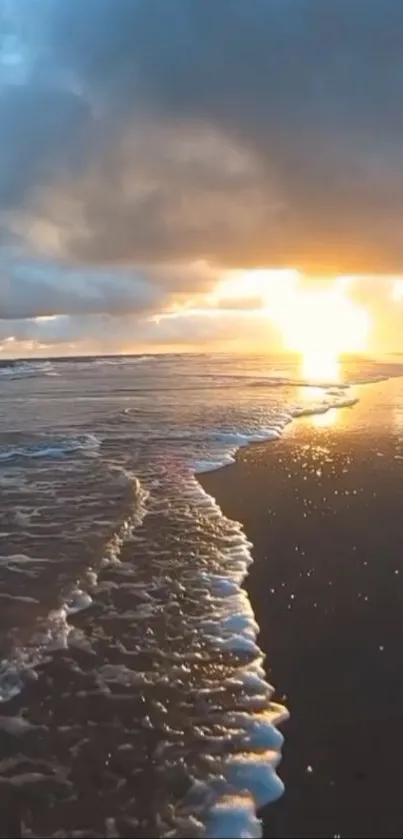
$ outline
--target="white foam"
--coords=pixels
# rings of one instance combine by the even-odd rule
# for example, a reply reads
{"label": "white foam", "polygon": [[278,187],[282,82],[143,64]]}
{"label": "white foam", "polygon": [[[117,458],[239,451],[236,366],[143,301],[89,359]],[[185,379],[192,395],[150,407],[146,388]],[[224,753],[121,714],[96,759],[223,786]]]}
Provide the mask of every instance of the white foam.
{"label": "white foam", "polygon": [[260,821],[256,818],[255,804],[253,798],[246,794],[240,795],[232,794],[225,794],[211,807],[206,820],[206,831],[205,835],[206,839],[234,839],[234,837],[239,837],[239,839],[259,839],[262,835],[262,830]]}
{"label": "white foam", "polygon": [[236,452],[252,443],[265,442],[277,439],[281,436],[281,428],[277,426],[247,433],[228,432],[204,434],[205,439],[210,443],[211,453],[211,457],[204,459],[197,459],[193,461],[192,465],[195,475],[217,470],[234,463]]}
{"label": "white foam", "polygon": [[239,792],[248,790],[254,801],[257,809],[278,799],[284,793],[284,785],[276,773],[276,769],[281,759],[279,751],[275,750],[268,750],[260,754],[239,754],[229,757],[225,763],[224,774],[227,782],[231,788]]}
{"label": "white foam", "polygon": [[244,634],[242,635],[238,634],[234,634],[227,638],[216,638],[212,639],[215,646],[220,648],[222,650],[227,650],[236,653],[248,653],[252,655],[258,655],[260,651],[257,645],[253,639],[253,637],[248,637]]}
{"label": "white foam", "polygon": [[17,717],[8,717],[0,716],[0,730],[10,735],[20,736],[36,728],[37,727],[24,718],[19,716]]}
{"label": "white foam", "polygon": [[94,589],[97,586],[98,582],[98,573],[96,572],[92,569],[88,569],[85,574],[84,577],[85,581],[87,585],[90,589]]}
{"label": "white foam", "polygon": [[306,416],[319,415],[324,414],[333,409],[340,409],[355,406],[360,400],[356,397],[346,397],[344,398],[338,398],[322,403],[311,405],[310,406],[296,407],[293,411],[293,416],[296,418],[301,418]]}
{"label": "white foam", "polygon": [[280,751],[284,742],[284,738],[280,731],[273,725],[273,714],[266,713],[260,716],[256,715],[245,722],[245,730],[246,732],[242,738],[242,745],[245,750],[258,751],[262,749]]}
{"label": "white foam", "polygon": [[224,618],[223,619],[220,626],[221,630],[224,634],[230,633],[231,636],[243,633],[248,637],[255,638],[259,630],[259,628],[257,624],[250,615],[243,613],[237,613]]}
{"label": "white foam", "polygon": [[271,694],[273,691],[270,685],[265,681],[264,672],[260,675],[256,672],[249,671],[238,672],[236,676],[232,678],[232,683],[237,683],[243,686],[246,690],[250,690],[258,694],[266,691]]}
{"label": "white foam", "polygon": [[231,578],[215,576],[212,575],[210,579],[211,579],[212,589],[214,593],[220,597],[229,597],[238,594],[239,590],[239,586],[237,582]]}
{"label": "white foam", "polygon": [[8,366],[0,367],[0,379],[7,380],[19,380],[29,378],[55,376],[59,376],[51,361],[42,361],[38,360],[33,362],[18,361],[10,362]]}
{"label": "white foam", "polygon": [[38,604],[39,602],[37,599],[29,596],[15,595],[3,592],[0,592],[0,599],[14,601],[25,604]]}
{"label": "white foam", "polygon": [[33,647],[37,652],[35,664],[41,660],[40,653],[57,650],[66,649],[68,645],[68,639],[72,629],[67,620],[68,613],[66,607],[63,606],[58,609],[52,610],[48,615],[44,624],[43,631],[36,636],[33,640]]}
{"label": "white foam", "polygon": [[[123,437],[117,421],[113,427],[113,439],[108,425],[102,426],[102,408],[97,405],[96,426],[103,438],[90,435],[40,437],[34,445],[0,451],[0,459],[62,457],[74,454],[97,454],[102,442],[102,458],[83,464],[79,456],[70,460],[81,468],[100,469],[112,450],[110,472],[120,471],[124,482],[132,481],[134,497],[133,514],[117,526],[98,561],[80,578],[60,609],[52,613],[36,637],[9,666],[9,679],[4,681],[4,696],[14,695],[24,678],[54,650],[74,646],[96,653],[97,640],[69,626],[69,616],[91,607],[93,593],[111,592],[101,622],[106,637],[110,623],[119,620],[132,636],[141,628],[137,650],[156,651],[157,636],[151,622],[158,609],[167,609],[167,627],[171,604],[191,635],[193,643],[181,649],[170,649],[168,630],[166,648],[162,642],[158,654],[166,658],[167,668],[163,676],[157,665],[151,674],[133,672],[126,665],[102,663],[94,673],[105,694],[115,695],[114,684],[130,687],[169,682],[176,669],[178,679],[189,673],[193,661],[201,661],[212,651],[212,661],[230,662],[230,669],[219,668],[200,685],[200,696],[218,695],[232,689],[241,710],[229,714],[218,703],[213,715],[224,730],[221,735],[201,732],[208,742],[230,744],[240,752],[224,760],[224,775],[217,786],[207,783],[209,809],[205,810],[206,836],[258,837],[261,832],[255,809],[277,798],[284,789],[276,774],[283,738],[276,727],[288,716],[285,709],[270,702],[273,689],[265,680],[262,656],[256,641],[258,630],[249,598],[241,587],[251,561],[250,545],[240,526],[225,519],[220,509],[194,478],[194,472],[209,471],[233,462],[237,451],[250,443],[277,440],[293,417],[356,404],[350,393],[335,387],[319,404],[285,410],[279,398],[273,408],[268,392],[248,394],[241,406],[218,400],[218,414],[212,404],[208,418],[197,416],[197,398],[184,419],[179,401],[169,415],[169,402],[150,406],[150,426],[136,425],[136,411],[125,417]],[[174,518],[175,540],[183,539],[188,525],[197,535],[181,568],[183,575],[179,583],[175,555],[171,568],[169,552],[157,539],[156,566],[151,568],[149,590],[134,587],[136,568],[130,549],[143,549],[135,532],[147,510],[147,492],[128,470],[138,463],[143,464],[142,478],[152,490],[150,512]],[[181,600],[188,592],[207,606],[187,616]],[[210,753],[213,779],[222,771],[223,754]],[[33,561],[30,557],[18,554],[5,560],[23,568]],[[132,593],[136,596],[134,608],[124,608]],[[157,592],[167,586],[167,599]],[[84,423],[76,428],[89,428],[87,414]],[[122,552],[123,545],[132,540],[129,550]],[[86,615],[76,622],[86,627]],[[258,409],[248,410],[252,398]],[[99,382],[103,372],[92,371]],[[135,651],[127,644],[127,657]],[[147,557],[148,543],[144,541],[144,553]],[[91,519],[96,527],[100,516]],[[146,724],[153,726],[152,714]],[[34,468],[45,470],[41,462]],[[201,409],[207,410],[205,397]],[[109,569],[103,580],[103,568]]]}
{"label": "white foam", "polygon": [[44,564],[53,562],[54,561],[47,558],[39,557],[41,558],[34,557],[24,554],[11,554],[9,555],[0,555],[0,564],[4,564],[8,566],[17,565],[29,565],[33,563],[36,564]]}
{"label": "white foam", "polygon": [[47,661],[53,651],[67,649],[69,636],[73,628],[67,623],[67,611],[64,606],[56,610],[51,611],[43,621],[29,643],[21,646],[16,646],[10,656],[0,662],[0,703],[8,701],[20,693],[26,682],[38,678],[35,668]]}
{"label": "white foam", "polygon": [[77,452],[81,452],[87,456],[96,456],[100,446],[100,441],[94,434],[85,434],[85,435],[74,437],[67,437],[61,440],[57,440],[48,443],[46,442],[29,445],[25,447],[11,447],[4,451],[0,452],[0,461],[4,462],[19,459],[60,458]]}
{"label": "white foam", "polygon": [[65,601],[64,606],[68,615],[75,614],[84,610],[88,608],[93,604],[93,600],[90,594],[78,588],[78,589],[73,590]]}
{"label": "white foam", "polygon": [[211,459],[207,460],[198,460],[194,461],[193,466],[194,472],[197,474],[201,474],[217,470],[225,466],[231,465],[235,460],[234,456],[228,453],[223,455],[215,460]]}
{"label": "white foam", "polygon": [[345,397],[347,398],[337,400],[336,404],[331,405],[328,407],[339,408],[350,407],[354,407],[359,401],[360,400],[356,397],[351,397],[349,398]]}
{"label": "white foam", "polygon": [[127,687],[132,686],[142,686],[152,684],[152,683],[145,673],[131,670],[126,665],[118,665],[106,664],[97,669],[97,680],[100,684],[111,683],[119,684]]}

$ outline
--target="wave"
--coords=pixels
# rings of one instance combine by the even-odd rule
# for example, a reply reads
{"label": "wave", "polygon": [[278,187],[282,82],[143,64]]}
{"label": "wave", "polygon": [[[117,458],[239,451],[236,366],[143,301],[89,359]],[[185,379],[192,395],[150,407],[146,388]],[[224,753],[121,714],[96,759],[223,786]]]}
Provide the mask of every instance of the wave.
{"label": "wave", "polygon": [[84,434],[82,435],[67,437],[60,439],[56,438],[52,439],[41,440],[25,446],[19,447],[11,447],[0,452],[0,462],[5,462],[18,459],[61,458],[79,452],[87,456],[93,456],[97,454],[101,443],[99,439],[93,434]]}
{"label": "wave", "polygon": [[348,383],[339,383],[336,381],[332,381],[320,380],[316,381],[308,379],[297,379],[290,377],[275,377],[262,378],[258,380],[250,381],[247,385],[248,387],[259,388],[282,388],[286,387],[299,388],[317,388],[325,390],[332,388],[336,388],[342,390],[348,389],[349,385]]}
{"label": "wave", "polygon": [[41,361],[12,361],[2,362],[0,369],[0,380],[19,380],[28,378],[51,377],[59,376],[59,372],[55,368],[54,364],[50,361]]}
{"label": "wave", "polygon": [[146,355],[132,356],[124,356],[102,357],[98,357],[92,360],[92,364],[99,367],[118,366],[128,366],[141,364],[154,358],[153,356],[145,354]]}
{"label": "wave", "polygon": [[[70,682],[74,691],[74,649],[88,652],[85,688],[89,710],[101,694],[107,703],[118,703],[129,690],[142,696],[142,724],[156,744],[152,760],[163,778],[179,765],[186,776],[186,794],[162,817],[161,834],[185,835],[189,825],[208,839],[224,835],[259,837],[262,831],[255,810],[281,796],[284,787],[277,774],[283,740],[278,728],[288,712],[272,701],[273,689],[266,680],[262,654],[257,643],[258,627],[243,584],[252,560],[251,548],[240,523],[227,520],[214,500],[201,488],[194,474],[232,462],[239,449],[252,443],[279,439],[287,425],[298,417],[353,406],[358,400],[346,385],[323,386],[323,399],[308,405],[294,404],[288,390],[283,398],[269,397],[261,383],[254,394],[243,376],[243,402],[217,387],[211,400],[175,399],[152,399],[141,411],[125,409],[112,416],[110,404],[105,422],[93,426],[98,435],[45,436],[0,452],[0,458],[12,464],[20,458],[62,458],[68,456],[91,476],[84,488],[89,494],[97,484],[99,464],[106,462],[134,484],[131,512],[117,523],[93,563],[64,591],[56,608],[48,614],[29,643],[20,643],[13,656],[3,659],[0,681],[4,701],[17,694],[56,650],[63,649],[71,662]],[[17,553],[1,561],[22,572],[31,570],[31,558]],[[74,482],[66,488],[66,508],[74,497],[76,515],[80,515]],[[74,454],[97,455],[102,441],[101,456],[84,462]],[[91,505],[87,515],[94,529],[99,523]],[[85,544],[80,531],[72,549]],[[65,470],[56,463],[54,470],[65,480]],[[127,746],[128,734],[122,730],[122,745]],[[95,736],[96,725],[88,728],[88,737]],[[139,754],[145,744],[139,733]],[[77,743],[84,737],[78,726]]]}
{"label": "wave", "polygon": [[214,471],[235,462],[235,457],[238,450],[247,446],[253,443],[263,442],[267,442],[278,439],[281,435],[281,430],[277,427],[263,430],[259,433],[242,434],[228,433],[223,433],[215,435],[215,449],[208,459],[195,459],[192,464],[195,474],[201,474],[207,472]]}
{"label": "wave", "polygon": [[356,397],[347,397],[340,399],[336,399],[333,401],[322,404],[305,407],[299,407],[294,409],[293,416],[297,418],[314,415],[319,415],[327,413],[333,409],[347,408],[354,407],[360,400]]}
{"label": "wave", "polygon": [[[283,785],[276,772],[284,740],[277,726],[289,716],[284,708],[272,702],[273,689],[266,681],[262,654],[257,644],[258,627],[243,582],[252,561],[250,544],[240,524],[226,519],[217,504],[189,474],[178,483],[174,472],[162,475],[147,504],[147,534],[122,535],[112,541],[103,563],[107,573],[99,572],[97,598],[107,597],[108,609],[99,620],[102,627],[118,622],[129,629],[120,642],[129,644],[122,660],[104,657],[94,672],[98,687],[107,692],[136,686],[146,698],[148,692],[153,698],[143,723],[150,731],[164,723],[164,737],[160,744],[157,763],[169,773],[172,759],[186,769],[188,792],[173,811],[174,825],[181,835],[186,835],[187,819],[197,817],[205,827],[205,836],[259,836],[256,808],[276,799],[283,793]],[[133,648],[155,664],[145,672],[130,669],[129,650]],[[167,550],[166,531],[167,514],[169,518],[171,536],[181,533],[181,550]],[[144,576],[144,545],[147,545],[147,566],[153,568],[155,574]],[[130,606],[121,610],[129,595]],[[208,767],[207,779],[203,768],[205,760]],[[174,708],[168,697],[175,696]],[[236,832],[227,834],[230,825]],[[182,723],[185,733],[179,736]]]}
{"label": "wave", "polygon": [[349,396],[345,390],[327,391],[322,402],[304,406],[299,405],[292,407],[280,417],[276,423],[266,428],[260,428],[258,432],[252,431],[243,433],[227,432],[205,434],[204,439],[210,442],[210,452],[208,458],[194,459],[192,463],[192,468],[196,474],[217,470],[235,462],[237,451],[251,444],[268,442],[280,439],[287,425],[295,419],[328,413],[330,410],[354,407],[359,401],[359,397]]}
{"label": "wave", "polygon": [[[133,478],[132,514],[124,519],[106,544],[96,564],[62,595],[60,605],[39,622],[34,636],[28,643],[18,642],[12,655],[4,656],[0,669],[0,698],[5,702],[16,696],[28,682],[39,677],[43,665],[51,662],[56,651],[63,650],[72,663],[69,680],[74,672],[74,650],[84,651],[93,663],[85,678],[103,695],[118,700],[120,691],[137,688],[144,698],[144,727],[157,733],[163,719],[164,736],[154,757],[162,772],[171,773],[172,760],[187,771],[187,793],[171,811],[165,833],[174,828],[182,835],[187,835],[186,827],[200,825],[206,837],[221,836],[234,827],[234,836],[260,835],[255,808],[278,798],[284,790],[276,771],[284,740],[277,727],[288,715],[284,708],[272,702],[273,688],[266,682],[262,654],[257,644],[258,629],[243,582],[252,561],[249,543],[240,524],[226,519],[218,506],[189,473],[183,473],[179,480],[175,469],[168,469],[165,458],[156,484],[156,464],[142,482]],[[14,555],[2,561],[25,570],[31,567],[31,557]],[[85,633],[86,614],[90,623],[94,607],[99,614],[96,633]],[[131,669],[132,655],[150,662],[146,670]],[[80,629],[74,624],[76,616],[81,616]],[[147,485],[153,477],[151,493]],[[231,445],[240,442],[233,436]],[[148,519],[147,532],[142,528]]]}
{"label": "wave", "polygon": [[[93,596],[99,582],[99,573],[105,568],[119,565],[122,546],[133,537],[133,531],[140,526],[146,514],[148,493],[134,476],[125,474],[126,481],[132,486],[132,514],[118,526],[99,557],[97,565],[87,570],[80,579],[60,593],[60,604],[37,620],[35,634],[24,643],[16,635],[11,652],[0,661],[0,703],[5,703],[20,693],[26,684],[37,678],[37,668],[48,662],[52,653],[59,650],[66,650],[70,645],[88,649],[88,645],[83,638],[81,633],[69,622],[69,618],[90,608],[93,603]],[[33,557],[25,554],[0,555],[0,567],[15,572],[31,574],[30,568],[36,569],[58,562],[54,559]],[[39,606],[39,601],[10,594],[8,599]]]}

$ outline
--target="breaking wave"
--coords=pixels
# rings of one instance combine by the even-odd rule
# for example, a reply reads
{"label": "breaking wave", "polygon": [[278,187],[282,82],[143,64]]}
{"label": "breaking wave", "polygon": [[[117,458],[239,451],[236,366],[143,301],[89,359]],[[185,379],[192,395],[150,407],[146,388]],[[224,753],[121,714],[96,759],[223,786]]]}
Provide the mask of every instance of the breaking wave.
{"label": "breaking wave", "polygon": [[19,380],[27,378],[50,377],[60,375],[51,361],[34,361],[30,362],[26,361],[3,361],[0,365],[0,381],[15,380]]}
{"label": "breaking wave", "polygon": [[[296,417],[354,406],[358,397],[345,383],[315,387],[301,403],[295,390],[296,372],[285,367],[275,387],[264,387],[268,361],[244,361],[245,371],[228,359],[143,358],[125,363],[65,362],[57,367],[59,378],[48,377],[46,387],[24,384],[24,400],[0,415],[1,506],[0,511],[0,584],[2,656],[0,694],[4,710],[0,727],[6,737],[16,737],[33,771],[42,776],[45,754],[56,802],[46,824],[38,810],[29,826],[30,835],[60,835],[65,817],[78,830],[89,829],[81,813],[91,818],[91,835],[149,835],[258,837],[262,830],[255,811],[282,794],[283,787],[277,773],[283,739],[278,729],[288,712],[273,700],[273,688],[267,682],[253,609],[243,585],[252,559],[251,547],[240,523],[227,519],[215,501],[201,488],[195,474],[232,462],[239,448],[254,442],[279,439],[287,425]],[[102,803],[90,812],[84,780],[71,791],[72,779],[82,776],[89,759],[91,767],[102,766]],[[133,782],[153,790],[151,812],[140,794],[133,799]],[[27,777],[18,769],[10,770],[8,784],[25,786]],[[11,417],[18,416],[18,432],[10,432]]]}
{"label": "breaking wave", "polygon": [[0,462],[4,462],[19,459],[58,458],[62,458],[74,453],[80,452],[88,457],[96,454],[100,445],[100,441],[94,434],[85,434],[83,435],[73,436],[62,438],[42,438],[26,445],[16,446],[11,446],[0,451]]}

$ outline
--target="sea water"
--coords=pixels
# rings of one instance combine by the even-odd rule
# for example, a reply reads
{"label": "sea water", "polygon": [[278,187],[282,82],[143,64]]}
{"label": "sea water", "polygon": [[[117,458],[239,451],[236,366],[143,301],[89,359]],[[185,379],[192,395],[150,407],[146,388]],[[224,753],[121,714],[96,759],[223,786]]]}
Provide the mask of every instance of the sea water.
{"label": "sea water", "polygon": [[278,440],[293,418],[355,405],[354,382],[373,382],[398,371],[396,364],[353,360],[344,365],[340,382],[303,382],[294,359],[259,357],[166,355],[10,363],[0,368],[0,636],[2,659],[0,666],[0,735],[5,738],[0,770],[11,825],[16,824],[22,835],[260,837],[259,808],[279,797],[284,789],[277,773],[283,739],[278,727],[287,718],[287,710],[273,701],[273,688],[267,682],[253,609],[243,585],[254,552],[240,523],[224,517],[217,503],[200,486],[196,474],[232,463],[238,449],[252,442]]}

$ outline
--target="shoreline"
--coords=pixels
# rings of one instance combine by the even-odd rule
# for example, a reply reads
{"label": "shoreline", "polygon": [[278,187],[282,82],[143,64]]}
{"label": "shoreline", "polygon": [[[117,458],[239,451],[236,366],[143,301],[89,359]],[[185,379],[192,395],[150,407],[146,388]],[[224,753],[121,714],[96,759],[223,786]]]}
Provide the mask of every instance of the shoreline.
{"label": "shoreline", "polygon": [[[93,605],[69,620],[74,632],[68,644],[32,675],[23,692],[6,704],[1,735],[6,781],[2,792],[6,835],[20,835],[22,825],[37,836],[82,828],[102,836],[107,819],[115,820],[115,835],[155,835],[174,826],[173,815],[186,793],[189,777],[211,777],[211,759],[221,775],[222,763],[217,751],[230,758],[232,741],[221,742],[220,709],[250,711],[268,708],[269,696],[264,686],[256,700],[234,682],[232,662],[214,651],[199,659],[206,638],[205,611],[201,606],[206,566],[219,589],[243,594],[217,612],[207,593],[207,614],[224,622],[224,640],[232,651],[247,649],[260,660],[255,635],[267,659],[266,678],[278,686],[273,701],[286,705],[293,715],[282,731],[287,741],[279,775],[286,781],[286,798],[262,811],[265,836],[347,835],[336,817],[328,834],[323,821],[332,811],[325,766],[320,766],[322,729],[335,714],[332,700],[318,681],[318,673],[330,687],[338,651],[327,646],[341,631],[328,634],[325,615],[312,612],[315,606],[326,607],[327,577],[319,574],[316,553],[306,566],[305,550],[295,555],[295,540],[310,504],[318,506],[324,489],[318,485],[318,458],[324,459],[327,485],[341,489],[347,478],[355,484],[357,473],[342,469],[368,450],[373,461],[379,428],[386,453],[392,454],[396,440],[385,418],[399,422],[399,400],[389,409],[392,384],[366,390],[365,404],[350,411],[332,410],[287,424],[283,436],[268,442],[256,442],[239,449],[234,465],[191,478],[190,499],[203,501],[189,518],[189,498],[180,483],[157,485],[164,507],[145,517],[138,538],[124,546],[120,564],[106,571]],[[260,803],[267,801],[268,757],[258,736],[252,751],[258,763],[234,785],[239,789],[247,787]],[[399,733],[398,705],[403,700],[398,679],[387,688],[394,697],[394,735]],[[389,485],[389,457],[376,461],[376,483]],[[177,673],[176,662],[195,653],[197,666]],[[246,812],[248,835],[258,831],[252,807]],[[351,736],[336,764],[343,782],[344,758],[351,746]],[[401,543],[399,507],[390,514],[397,526],[395,544]],[[346,640],[360,639],[355,627],[347,619]],[[330,518],[318,542],[327,551]],[[399,484],[391,482],[392,502],[399,503]],[[323,647],[312,662],[309,657],[319,637]],[[56,792],[55,806],[47,810],[41,803]],[[263,429],[268,402],[264,392],[261,399]],[[273,731],[272,756],[283,742]],[[374,474],[362,478],[362,486],[372,487]],[[337,597],[345,600],[346,574]],[[165,517],[165,498],[170,498],[170,517]],[[156,650],[167,653],[155,667]],[[226,828],[215,825],[215,834],[225,835]],[[35,789],[27,782],[36,769]],[[221,693],[227,672],[230,678],[227,690]],[[153,607],[147,605],[151,581]],[[179,770],[184,749],[186,771]],[[312,532],[316,546],[319,522]],[[357,474],[365,474],[366,457]],[[361,659],[353,649],[351,663]],[[156,558],[150,574],[149,555]],[[390,636],[381,641],[389,651]],[[132,751],[122,759],[124,753],[129,741]],[[201,739],[196,727],[204,721]],[[349,687],[348,699],[354,694],[354,684]],[[341,715],[347,720],[351,704]],[[315,812],[323,798],[322,814]],[[166,748],[174,763],[164,758]],[[375,734],[365,737],[373,745]],[[316,604],[311,603],[314,584]],[[176,475],[174,461],[169,474]],[[372,399],[374,412],[367,414]]]}
{"label": "shoreline", "polygon": [[[403,816],[399,816],[399,751],[388,746],[385,718],[389,718],[377,696],[380,689],[394,698],[389,708],[394,734],[403,744],[403,726],[398,717],[398,704],[403,701],[403,681],[398,677],[400,654],[394,642],[394,624],[398,625],[403,569],[398,547],[403,535],[398,508],[401,469],[398,436],[388,424],[389,407],[399,390],[399,379],[374,384],[353,411],[338,411],[334,426],[318,423],[315,417],[292,422],[278,441],[255,443],[238,450],[234,464],[196,476],[205,490],[216,500],[225,515],[240,522],[252,546],[253,563],[244,584],[260,629],[258,642],[266,658],[266,677],[276,685],[275,701],[284,702],[291,716],[282,730],[286,742],[278,774],[285,781],[285,797],[262,812],[264,836],[402,836]],[[379,554],[373,546],[381,541],[390,551],[385,567],[379,564]],[[390,543],[377,525],[381,519],[395,537]],[[319,560],[325,555],[328,566],[319,568]],[[377,603],[377,593],[383,589],[383,600]],[[392,780],[382,772],[388,765]]]}

